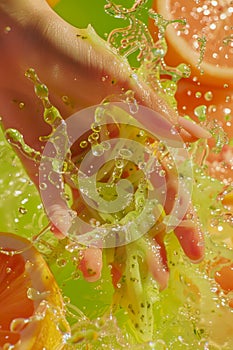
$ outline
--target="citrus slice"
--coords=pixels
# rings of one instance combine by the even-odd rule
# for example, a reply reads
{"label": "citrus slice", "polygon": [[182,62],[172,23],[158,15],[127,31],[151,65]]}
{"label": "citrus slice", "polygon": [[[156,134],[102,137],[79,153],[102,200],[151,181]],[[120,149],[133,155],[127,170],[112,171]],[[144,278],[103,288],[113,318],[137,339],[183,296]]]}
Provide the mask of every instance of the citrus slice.
{"label": "citrus slice", "polygon": [[48,4],[52,7],[53,7],[60,1],[58,0],[46,0]]}
{"label": "citrus slice", "polygon": [[62,298],[58,287],[48,267],[40,254],[31,244],[28,240],[12,234],[6,233],[0,233],[0,334],[0,349],[25,349],[29,350],[54,349],[62,349],[62,335],[61,328],[65,333],[69,334],[69,327],[64,315]]}
{"label": "citrus slice", "polygon": [[[166,0],[155,0],[153,3],[153,9],[160,14],[167,20],[185,19],[187,24],[175,23],[168,25],[165,33],[168,44],[168,52],[166,56],[166,61],[169,65],[174,66],[185,62],[191,66],[192,76],[196,76],[198,80],[209,85],[218,86],[222,87],[225,83],[233,87],[233,4],[232,0],[208,0],[190,1],[180,0],[176,1]],[[157,29],[154,25],[154,21],[150,19],[149,27],[155,38]]]}

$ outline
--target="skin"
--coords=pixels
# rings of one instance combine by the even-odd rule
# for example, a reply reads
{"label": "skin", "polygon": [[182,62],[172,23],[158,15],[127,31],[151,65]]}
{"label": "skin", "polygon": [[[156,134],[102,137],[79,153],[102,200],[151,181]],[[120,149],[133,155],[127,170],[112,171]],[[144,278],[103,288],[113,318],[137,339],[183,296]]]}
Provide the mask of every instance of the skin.
{"label": "skin", "polygon": [[[83,30],[73,27],[58,16],[44,0],[0,0],[0,47],[1,51],[0,60],[0,111],[4,129],[12,127],[19,130],[24,136],[26,143],[39,151],[43,145],[39,140],[39,135],[47,135],[50,131],[49,127],[44,122],[42,117],[43,109],[42,103],[35,95],[32,83],[25,78],[24,73],[29,67],[33,67],[39,75],[41,81],[45,82],[49,89],[49,97],[52,103],[57,107],[64,119],[82,108],[100,103],[106,96],[121,93],[130,89],[134,91],[138,103],[157,111],[168,120],[181,127],[180,133],[185,141],[194,141],[200,137],[209,138],[209,132],[180,117],[173,111],[143,82],[132,74],[132,70],[126,61],[115,54],[104,40]],[[179,227],[176,233],[184,252],[194,261],[198,261],[202,258],[204,253],[202,232],[192,223],[186,227]],[[95,254],[90,254],[92,247],[84,251],[80,268],[84,273],[84,277],[92,282],[100,277],[102,264],[100,263],[101,249]],[[164,266],[166,260],[162,237],[158,236],[157,242],[161,247],[161,259],[156,256],[149,262],[154,266],[160,266],[152,273],[158,281],[164,280],[162,284],[165,288],[164,275],[168,278],[167,270]],[[37,165],[19,152],[22,162],[32,180],[38,187]],[[168,198],[166,206],[169,212],[170,201],[173,201],[177,190],[177,185],[165,163],[164,166],[167,174],[168,188]],[[62,216],[62,206],[57,210],[51,209],[54,215]],[[63,101],[61,96],[68,96],[71,103],[66,105]],[[91,277],[86,274],[90,266],[92,271]],[[24,108],[19,108],[19,102],[24,102]],[[93,256],[99,257],[94,265]],[[55,234],[63,236],[54,228]],[[104,82],[102,77],[107,77]]]}

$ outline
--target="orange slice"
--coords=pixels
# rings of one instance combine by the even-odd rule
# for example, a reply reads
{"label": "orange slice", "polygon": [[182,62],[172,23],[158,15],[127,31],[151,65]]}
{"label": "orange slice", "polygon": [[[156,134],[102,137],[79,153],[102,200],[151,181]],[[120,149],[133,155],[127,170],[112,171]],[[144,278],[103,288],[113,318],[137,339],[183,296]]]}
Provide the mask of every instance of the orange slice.
{"label": "orange slice", "polygon": [[64,315],[62,298],[58,287],[51,272],[42,257],[28,240],[12,234],[6,233],[0,233],[0,337],[0,349],[10,349],[12,348],[20,350],[27,349],[39,350],[44,349],[62,349],[62,333],[59,329],[59,324],[65,333],[69,334],[69,327]]}
{"label": "orange slice", "polygon": [[53,7],[60,1],[58,0],[46,0],[48,4],[52,7]]}
{"label": "orange slice", "polygon": [[205,85],[205,84],[194,82],[190,79],[183,79],[179,81],[176,96],[178,110],[180,115],[189,115],[193,119],[200,122],[201,120],[198,119],[198,106],[205,106],[206,116],[207,121],[217,120],[219,124],[225,131],[229,139],[233,139],[233,89],[226,88],[222,88],[222,89]]}
{"label": "orange slice", "polygon": [[[176,1],[170,0],[155,0],[153,3],[153,9],[160,14],[167,20],[182,19],[186,19],[186,26],[176,22],[167,26],[166,33],[166,37],[169,47],[165,62],[174,67],[180,63],[186,63],[191,66],[192,76],[196,76],[198,80],[209,85],[222,87],[227,84],[233,87],[233,4],[232,0],[204,0],[192,1],[180,0]],[[154,25],[153,20],[150,20],[149,27],[155,38],[157,29]]]}

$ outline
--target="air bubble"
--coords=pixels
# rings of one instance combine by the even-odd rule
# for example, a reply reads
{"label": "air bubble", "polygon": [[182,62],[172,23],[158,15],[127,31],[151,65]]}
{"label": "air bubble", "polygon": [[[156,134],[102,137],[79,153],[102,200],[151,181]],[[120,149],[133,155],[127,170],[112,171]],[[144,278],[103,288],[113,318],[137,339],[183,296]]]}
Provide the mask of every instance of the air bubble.
{"label": "air bubble", "polygon": [[160,170],[159,173],[160,178],[161,177],[165,177],[166,173],[165,170]]}
{"label": "air bubble", "polygon": [[29,158],[37,162],[41,160],[41,156],[40,152],[36,151],[32,148],[26,144],[25,144],[23,135],[17,130],[15,129],[7,129],[5,132],[5,136],[8,142],[16,147],[25,155]]}
{"label": "air bubble", "polygon": [[10,328],[11,332],[18,332],[22,331],[25,326],[30,322],[30,319],[20,318],[16,318],[18,319],[13,319],[10,325]]}
{"label": "air bubble", "polygon": [[47,97],[48,97],[48,89],[46,85],[44,84],[37,84],[39,85],[35,85],[35,92],[37,96],[41,99],[43,99]]}
{"label": "air bubble", "polygon": [[124,168],[125,164],[124,160],[120,159],[116,159],[115,164],[116,168],[119,169],[120,169]]}
{"label": "air bubble", "polygon": [[28,288],[27,293],[27,297],[32,300],[37,300],[40,296],[40,292],[36,290],[33,288]]}
{"label": "air bubble", "polygon": [[111,144],[109,142],[105,141],[101,142],[101,144],[104,150],[106,151],[110,149],[111,148]]}

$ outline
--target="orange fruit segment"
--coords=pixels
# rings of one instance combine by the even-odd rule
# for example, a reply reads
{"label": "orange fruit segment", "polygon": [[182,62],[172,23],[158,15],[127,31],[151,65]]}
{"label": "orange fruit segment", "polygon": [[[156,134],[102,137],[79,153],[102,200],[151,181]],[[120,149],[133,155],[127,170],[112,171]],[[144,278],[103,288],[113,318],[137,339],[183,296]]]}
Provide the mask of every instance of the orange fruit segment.
{"label": "orange fruit segment", "polygon": [[225,88],[220,89],[211,87],[200,83],[194,82],[190,79],[183,79],[179,81],[176,96],[178,110],[180,115],[189,115],[193,119],[197,121],[202,121],[198,119],[198,106],[206,106],[206,119],[209,121],[213,120],[217,120],[219,124],[224,130],[230,139],[233,138],[233,89]]}
{"label": "orange fruit segment", "polygon": [[58,0],[46,0],[48,4],[52,7],[53,7],[60,1]]}
{"label": "orange fruit segment", "polygon": [[9,349],[12,345],[16,349],[38,350],[45,349],[62,349],[62,333],[59,329],[59,325],[69,333],[69,326],[64,315],[64,307],[60,291],[49,268],[40,254],[32,245],[28,240],[9,233],[0,233],[0,334],[0,349]]}
{"label": "orange fruit segment", "polygon": [[[191,66],[192,76],[196,76],[198,80],[209,85],[222,87],[226,84],[233,87],[233,31],[232,27],[233,21],[233,5],[232,0],[208,0],[190,1],[180,0],[176,1],[170,0],[155,0],[153,3],[153,9],[160,14],[167,20],[185,19],[187,24],[175,23],[168,25],[165,33],[169,48],[166,57],[166,61],[170,66],[175,66],[181,63],[186,63]],[[154,25],[153,20],[150,20],[149,25],[152,35],[156,36],[157,29]]]}

